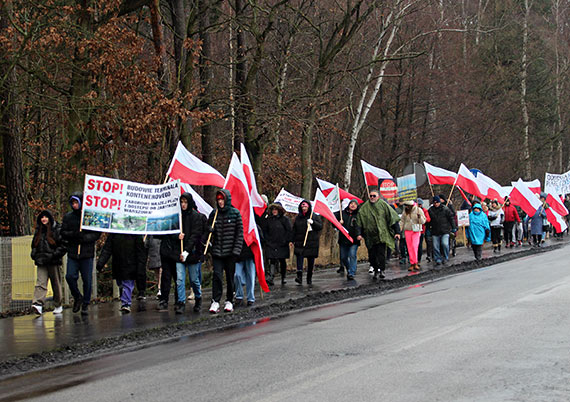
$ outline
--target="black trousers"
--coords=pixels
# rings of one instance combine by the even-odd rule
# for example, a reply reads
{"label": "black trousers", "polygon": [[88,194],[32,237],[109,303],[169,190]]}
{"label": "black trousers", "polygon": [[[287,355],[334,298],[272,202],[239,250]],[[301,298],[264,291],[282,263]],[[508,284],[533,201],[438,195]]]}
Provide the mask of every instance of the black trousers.
{"label": "black trousers", "polygon": [[145,296],[147,284],[147,273],[145,268],[138,270],[136,280],[136,285],[138,292],[138,296]]}
{"label": "black trousers", "polygon": [[374,245],[368,250],[369,254],[369,258],[370,264],[374,269],[375,273],[379,270],[384,271],[386,267],[386,243],[379,243]]}
{"label": "black trousers", "polygon": [[494,246],[496,246],[500,244],[501,242],[501,233],[502,227],[491,226],[491,240]]}
{"label": "black trousers", "polygon": [[418,263],[422,261],[421,260],[423,253],[423,245],[424,235],[423,232],[420,236],[420,238],[418,248],[417,257]]}
{"label": "black trousers", "polygon": [[481,260],[482,256],[482,245],[471,245],[476,260]]}
{"label": "black trousers", "polygon": [[513,228],[515,223],[514,221],[512,222],[504,222],[504,236],[505,242],[507,246],[511,243],[513,242],[513,235],[512,237]]}
{"label": "black trousers", "polygon": [[[161,294],[159,300],[168,302],[171,286],[171,280],[176,284],[177,277],[176,270],[176,261],[166,258],[161,258],[162,269],[161,280],[161,288],[160,286]],[[176,294],[174,299],[177,300]],[[176,291],[176,285],[175,287],[175,293]]]}
{"label": "black trousers", "polygon": [[275,272],[275,268],[279,265],[281,277],[282,279],[285,278],[286,274],[286,268],[287,264],[285,258],[282,258],[278,259],[269,259],[269,276],[266,275],[266,279],[268,276],[272,280],[273,280]]}
{"label": "black trousers", "polygon": [[232,302],[234,295],[234,285],[235,263],[234,257],[213,257],[213,272],[212,295],[213,300],[219,303],[222,297],[223,291],[223,274],[225,270],[226,282],[226,300]]}

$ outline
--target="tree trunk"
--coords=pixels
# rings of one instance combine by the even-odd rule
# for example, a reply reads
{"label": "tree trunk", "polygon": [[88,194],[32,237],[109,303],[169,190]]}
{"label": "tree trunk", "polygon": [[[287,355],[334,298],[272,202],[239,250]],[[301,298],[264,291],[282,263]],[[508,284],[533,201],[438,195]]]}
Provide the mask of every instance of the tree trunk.
{"label": "tree trunk", "polygon": [[523,122],[523,164],[525,179],[530,180],[531,178],[531,163],[530,156],[529,133],[529,119],[526,95],[527,91],[528,59],[528,29],[530,10],[529,0],[524,0],[525,12],[523,24],[523,39],[522,44],[521,67],[521,110]]}

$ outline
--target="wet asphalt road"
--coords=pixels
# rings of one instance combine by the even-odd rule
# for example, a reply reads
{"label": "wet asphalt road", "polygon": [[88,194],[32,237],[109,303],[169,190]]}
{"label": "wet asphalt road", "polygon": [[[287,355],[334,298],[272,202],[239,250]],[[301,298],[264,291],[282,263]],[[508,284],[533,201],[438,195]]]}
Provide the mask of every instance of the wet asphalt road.
{"label": "wet asphalt road", "polygon": [[35,397],[39,400],[52,401],[90,400],[97,401],[135,400],[142,401],[171,400],[237,400],[274,401],[279,400],[332,401],[359,400],[422,401],[561,401],[570,399],[570,245],[561,249],[500,264],[378,296],[333,304],[274,320],[263,320],[252,325],[181,339],[177,342],[3,381],[0,401]]}

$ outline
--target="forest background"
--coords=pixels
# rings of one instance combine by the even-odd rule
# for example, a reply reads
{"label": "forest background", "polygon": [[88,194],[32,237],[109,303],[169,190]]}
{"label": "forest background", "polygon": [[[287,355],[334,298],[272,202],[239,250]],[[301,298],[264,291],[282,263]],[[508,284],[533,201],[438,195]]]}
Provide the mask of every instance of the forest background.
{"label": "forest background", "polygon": [[[455,171],[462,162],[483,172],[505,186],[518,178],[543,180],[545,172],[562,173],[570,169],[568,80],[570,63],[570,0],[75,0],[0,0],[0,128],[1,148],[0,227],[2,235],[29,235],[35,214],[44,207],[55,211],[59,220],[68,208],[67,197],[71,191],[81,190],[85,173],[148,183],[162,183],[178,140],[196,155],[225,174],[232,153],[243,141],[250,154],[260,190],[272,199],[282,188],[312,199],[317,177],[339,184],[358,196],[365,193],[359,158],[391,172],[396,178],[408,164],[425,161]],[[211,202],[213,188],[198,189]],[[424,186],[419,193],[427,196],[430,190]]]}

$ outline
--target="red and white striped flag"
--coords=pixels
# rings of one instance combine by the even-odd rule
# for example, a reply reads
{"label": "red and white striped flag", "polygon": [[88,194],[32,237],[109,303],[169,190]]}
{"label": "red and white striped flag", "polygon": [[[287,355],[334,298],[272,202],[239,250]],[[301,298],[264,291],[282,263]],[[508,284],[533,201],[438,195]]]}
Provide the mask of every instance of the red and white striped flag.
{"label": "red and white striped flag", "polygon": [[569,212],[559,197],[555,196],[550,193],[548,195],[547,193],[546,201],[550,207],[552,209],[557,212],[560,216],[565,216],[569,214]]}
{"label": "red and white striped flag", "polygon": [[246,180],[247,178],[248,187],[253,208],[255,213],[260,216],[264,213],[267,207],[265,202],[258,192],[255,178],[253,168],[246,151],[244,144],[240,144],[241,162],[245,176]]}
{"label": "red and white striped flag", "polygon": [[536,213],[536,211],[542,204],[541,202],[523,181],[520,178],[518,182],[514,182],[513,189],[510,194],[510,199],[512,204],[520,206],[521,208],[527,215],[532,216]]}
{"label": "red and white striped flag", "polygon": [[387,171],[383,169],[375,167],[369,164],[363,160],[361,160],[362,169],[365,177],[365,182],[367,186],[378,186],[379,179],[393,179],[392,175]]}
{"label": "red and white striped flag", "polygon": [[[531,192],[535,193],[536,194],[540,194],[541,190],[541,184],[539,179],[534,179],[536,180],[526,182],[519,178],[519,182],[520,181],[531,190]],[[516,182],[512,182],[510,183],[514,186]]]}
{"label": "red and white striped flag", "polygon": [[564,231],[568,227],[566,223],[564,218],[555,210],[551,206],[545,210],[547,217],[548,222],[552,224],[558,234]]}
{"label": "red and white striped flag", "polygon": [[[317,181],[322,192],[325,197],[328,197],[331,192],[336,189],[335,185],[327,181],[316,178]],[[356,196],[346,191],[339,187],[339,192],[341,200],[349,199],[348,200],[356,199],[359,203],[363,203],[363,200]]]}
{"label": "red and white striped flag", "polygon": [[167,174],[167,176],[175,180],[179,179],[181,182],[193,185],[208,185],[222,187],[225,182],[224,176],[219,173],[218,171],[195,156],[187,150],[181,142],[179,142]]}
{"label": "red and white striped flag", "polygon": [[486,189],[485,196],[490,199],[497,199],[501,204],[504,203],[504,197],[509,194],[508,190],[489,177],[480,172],[479,172],[475,178],[477,182],[478,186],[481,190]]}
{"label": "red and white striped flag", "polygon": [[457,178],[457,173],[441,168],[431,165],[424,161],[424,165],[429,183],[432,185],[454,185]]}
{"label": "red and white striped flag", "polygon": [[348,239],[352,242],[353,240],[346,229],[340,223],[336,218],[333,213],[329,207],[328,203],[326,198],[319,188],[317,189],[313,203],[313,211],[318,214],[324,217],[328,220]]}
{"label": "red and white striped flag", "polygon": [[187,192],[191,194],[199,212],[203,214],[208,217],[213,209],[189,184],[180,182],[180,186],[181,190],[181,194]]}
{"label": "red and white striped flag", "polygon": [[270,292],[265,280],[264,267],[260,237],[255,220],[255,216],[250,199],[249,192],[248,183],[238,156],[234,153],[228,170],[226,182],[224,188],[230,191],[232,198],[232,205],[240,211],[242,217],[245,243],[250,247],[254,255],[254,259],[258,280],[261,287],[265,292]]}
{"label": "red and white striped flag", "polygon": [[473,173],[462,163],[460,166],[456,182],[456,185],[460,187],[465,191],[471,194],[475,195],[481,199],[484,199],[486,196],[488,188],[483,182],[479,183]]}

